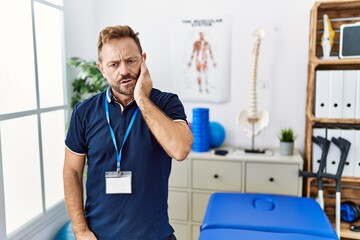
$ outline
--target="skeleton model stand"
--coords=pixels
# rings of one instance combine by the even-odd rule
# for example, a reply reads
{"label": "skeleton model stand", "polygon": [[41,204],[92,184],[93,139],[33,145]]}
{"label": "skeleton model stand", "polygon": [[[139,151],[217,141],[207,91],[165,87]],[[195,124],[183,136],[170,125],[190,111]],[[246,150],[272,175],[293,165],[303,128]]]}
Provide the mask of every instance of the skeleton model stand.
{"label": "skeleton model stand", "polygon": [[259,49],[261,41],[265,34],[264,29],[258,28],[253,35],[255,39],[253,48],[252,57],[251,81],[250,86],[250,105],[248,111],[243,111],[239,114],[237,119],[238,123],[248,136],[252,138],[252,145],[251,149],[245,149],[245,152],[252,153],[265,153],[265,150],[255,149],[255,136],[259,134],[262,130],[268,126],[269,120],[269,114],[266,110],[258,111],[257,106],[257,94],[256,90],[257,82],[256,83],[257,75],[257,69],[258,63]]}

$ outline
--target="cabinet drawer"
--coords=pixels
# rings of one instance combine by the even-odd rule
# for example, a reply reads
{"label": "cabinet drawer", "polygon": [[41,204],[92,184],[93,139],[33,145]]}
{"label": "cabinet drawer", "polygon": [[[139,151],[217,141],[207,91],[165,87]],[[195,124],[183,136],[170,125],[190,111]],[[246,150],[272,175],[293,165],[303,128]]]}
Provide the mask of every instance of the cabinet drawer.
{"label": "cabinet drawer", "polygon": [[169,191],[168,201],[169,217],[172,220],[180,220],[187,221],[188,219],[188,205],[189,207],[188,200],[188,194],[187,192],[175,191]]}
{"label": "cabinet drawer", "polygon": [[[198,240],[200,235],[200,229],[201,225],[193,224],[192,229],[192,240]],[[181,240],[180,238],[179,240]]]}
{"label": "cabinet drawer", "polygon": [[174,235],[175,235],[177,239],[181,240],[182,239],[187,240],[185,239],[189,239],[190,232],[190,228],[188,224],[184,224],[171,222],[171,225],[174,229]]}
{"label": "cabinet drawer", "polygon": [[202,160],[194,159],[192,163],[192,177],[193,181],[192,184],[193,188],[202,189],[212,190],[229,191],[241,191],[241,162],[229,162],[218,160],[220,161]]}
{"label": "cabinet drawer", "polygon": [[269,164],[265,163],[246,163],[246,170],[245,191],[248,192],[269,193],[282,194],[295,195],[299,195],[299,183],[300,179],[298,175],[299,166],[294,164],[279,164],[273,163]]}
{"label": "cabinet drawer", "polygon": [[172,187],[176,187],[187,188],[188,186],[188,170],[189,162],[187,159],[183,161],[180,161],[172,160],[172,166],[171,173],[169,179],[169,186]]}
{"label": "cabinet drawer", "polygon": [[203,220],[210,196],[212,194],[208,193],[193,193],[192,198],[192,219],[193,221],[202,222],[202,220]]}

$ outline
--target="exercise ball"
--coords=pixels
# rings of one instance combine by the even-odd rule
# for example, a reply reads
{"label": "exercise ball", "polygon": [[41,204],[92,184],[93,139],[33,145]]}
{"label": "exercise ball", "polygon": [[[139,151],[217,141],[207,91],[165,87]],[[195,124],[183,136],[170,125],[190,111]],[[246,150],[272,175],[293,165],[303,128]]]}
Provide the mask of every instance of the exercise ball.
{"label": "exercise ball", "polygon": [[210,147],[213,148],[219,147],[224,141],[226,135],[224,127],[219,123],[214,121],[211,121],[210,124]]}
{"label": "exercise ball", "polygon": [[73,232],[71,222],[69,221],[67,221],[61,228],[57,233],[54,239],[57,240],[75,240],[75,236]]}

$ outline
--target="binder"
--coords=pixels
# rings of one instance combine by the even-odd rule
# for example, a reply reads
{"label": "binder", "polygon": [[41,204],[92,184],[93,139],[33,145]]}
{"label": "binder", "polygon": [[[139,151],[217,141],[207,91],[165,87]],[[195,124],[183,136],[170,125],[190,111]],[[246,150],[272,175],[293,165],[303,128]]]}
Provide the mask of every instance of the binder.
{"label": "binder", "polygon": [[343,97],[342,104],[343,102],[342,111],[342,118],[346,118],[353,119],[355,118],[356,96],[357,78],[357,71],[355,70],[344,70],[343,79],[343,94],[342,92]]}
{"label": "binder", "polygon": [[348,177],[352,177],[354,176],[354,172],[355,154],[355,133],[356,131],[352,129],[343,129],[341,132],[341,136],[345,139],[349,141],[351,144],[348,154],[343,171],[342,177],[343,176]]}
{"label": "binder", "polygon": [[355,133],[355,142],[354,147],[355,153],[354,170],[354,177],[360,177],[360,130],[356,130]]}
{"label": "binder", "polygon": [[360,70],[358,70],[357,73],[357,78],[356,95],[356,101],[355,105],[356,111],[356,118],[359,119],[360,119]]}
{"label": "binder", "polygon": [[329,118],[341,118],[342,116],[342,103],[343,83],[343,70],[333,70],[332,72],[331,70],[330,85],[330,93],[329,100],[330,98],[329,111]]}
{"label": "binder", "polygon": [[329,103],[330,83],[330,75],[331,71],[327,70],[319,70],[317,71],[316,72],[316,80],[315,78],[316,83],[315,102],[315,117],[320,118],[328,118],[329,116]]}
{"label": "binder", "polygon": [[[332,142],[331,141],[330,145],[327,158],[326,167],[326,172],[332,174],[336,174],[337,170],[341,155],[341,152],[339,148]],[[341,130],[339,129],[327,129],[327,138],[330,142],[332,138],[333,137],[337,138],[341,136]]]}
{"label": "binder", "polygon": [[[320,146],[315,143],[312,143],[312,172],[317,173],[317,172],[319,168],[322,152],[322,150]],[[315,137],[320,136],[326,138],[326,128],[314,128],[313,131],[313,136]]]}

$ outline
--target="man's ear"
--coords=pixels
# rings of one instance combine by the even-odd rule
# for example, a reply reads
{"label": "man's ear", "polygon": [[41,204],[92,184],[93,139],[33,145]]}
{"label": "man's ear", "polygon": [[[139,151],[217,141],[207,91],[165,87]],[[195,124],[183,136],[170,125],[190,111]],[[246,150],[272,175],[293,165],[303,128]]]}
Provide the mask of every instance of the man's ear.
{"label": "man's ear", "polygon": [[100,71],[105,78],[104,74],[103,69],[103,68],[100,62],[98,61],[97,60],[96,65],[97,67]]}
{"label": "man's ear", "polygon": [[146,53],[143,53],[142,56],[142,60],[145,61],[147,56]]}

